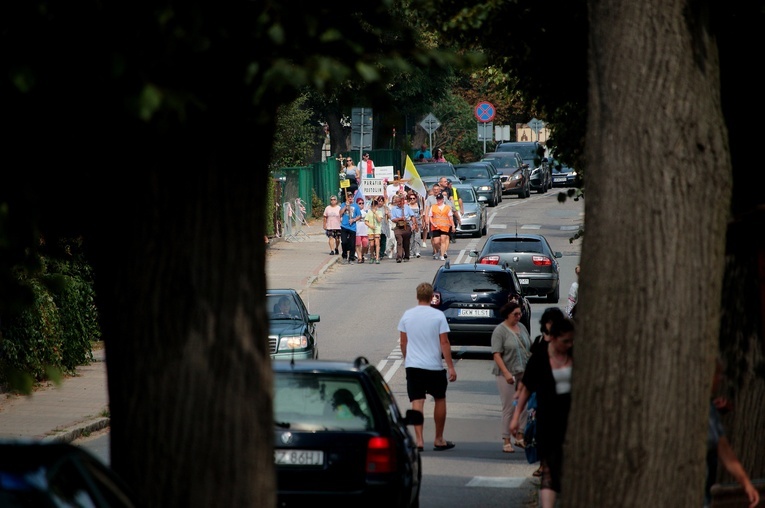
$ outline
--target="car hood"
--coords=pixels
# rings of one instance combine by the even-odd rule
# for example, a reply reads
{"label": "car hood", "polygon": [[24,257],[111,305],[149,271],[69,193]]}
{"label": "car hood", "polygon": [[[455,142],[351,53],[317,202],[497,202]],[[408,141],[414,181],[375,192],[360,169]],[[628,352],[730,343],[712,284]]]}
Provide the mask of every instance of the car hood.
{"label": "car hood", "polygon": [[304,329],[304,324],[301,320],[279,319],[270,321],[269,332],[270,335],[299,335],[303,333]]}
{"label": "car hood", "polygon": [[480,178],[476,178],[478,179],[470,179],[462,180],[462,182],[467,183],[475,187],[476,186],[482,186],[486,185],[490,186],[493,185],[492,180],[490,179]]}

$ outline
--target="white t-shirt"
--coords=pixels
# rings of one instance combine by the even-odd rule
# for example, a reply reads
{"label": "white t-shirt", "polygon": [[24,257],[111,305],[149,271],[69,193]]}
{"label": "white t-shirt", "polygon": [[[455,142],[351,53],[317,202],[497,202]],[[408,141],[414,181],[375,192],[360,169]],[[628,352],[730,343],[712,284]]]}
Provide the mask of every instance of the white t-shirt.
{"label": "white t-shirt", "polygon": [[[368,236],[368,228],[364,220],[356,222],[356,237],[363,236]],[[364,218],[369,211],[369,207],[360,207],[362,211],[361,217]]]}
{"label": "white t-shirt", "polygon": [[418,305],[405,311],[398,325],[398,331],[407,333],[407,353],[405,361],[405,366],[437,371],[444,370],[440,341],[440,334],[450,332],[447,321],[443,312],[437,309],[424,305]]}

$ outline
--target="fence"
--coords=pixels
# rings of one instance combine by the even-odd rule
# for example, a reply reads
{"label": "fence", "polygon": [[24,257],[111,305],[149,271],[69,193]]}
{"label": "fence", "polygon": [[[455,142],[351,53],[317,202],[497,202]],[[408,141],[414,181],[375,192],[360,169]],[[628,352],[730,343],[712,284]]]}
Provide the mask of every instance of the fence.
{"label": "fence", "polygon": [[[337,195],[340,188],[340,176],[341,166],[339,160],[330,157],[327,161],[315,163],[309,166],[283,168],[274,175],[278,185],[274,192],[278,213],[274,214],[274,230],[278,236],[282,236],[290,241],[298,241],[307,235],[301,229],[308,217],[313,216],[314,194],[317,198],[316,206],[325,207],[332,195]],[[368,151],[376,166],[394,166],[394,174],[403,175],[405,153],[400,150],[383,149]],[[359,151],[351,151],[341,154],[343,159],[349,156],[356,160]],[[298,219],[301,213],[302,219]]]}

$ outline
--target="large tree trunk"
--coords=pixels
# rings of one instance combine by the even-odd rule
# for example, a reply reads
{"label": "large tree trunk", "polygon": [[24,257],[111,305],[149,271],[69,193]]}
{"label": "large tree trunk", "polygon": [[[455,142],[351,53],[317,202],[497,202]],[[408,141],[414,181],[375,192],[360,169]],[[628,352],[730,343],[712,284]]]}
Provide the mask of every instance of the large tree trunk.
{"label": "large tree trunk", "polygon": [[[269,152],[272,127],[255,128],[243,121],[234,125],[237,115],[210,115],[203,121],[156,141],[145,139],[139,144],[146,162],[110,193],[103,209],[94,214],[103,217],[98,234],[92,237],[101,322],[106,345],[111,416],[111,457],[113,468],[137,490],[144,506],[275,506],[272,441],[271,368],[267,344],[268,322],[264,309],[265,277],[264,229],[266,158],[261,158],[261,167],[241,166],[255,154]],[[275,119],[275,110],[266,115]]]}
{"label": "large tree trunk", "polygon": [[715,41],[709,36],[707,13],[691,9],[705,5],[672,0],[633,2],[590,0],[589,94],[587,145],[586,231],[582,249],[579,323],[572,408],[565,452],[563,496],[566,506],[698,506],[702,505],[708,411],[714,359],[717,351],[726,226],[730,196],[731,167],[719,96],[719,66]]}

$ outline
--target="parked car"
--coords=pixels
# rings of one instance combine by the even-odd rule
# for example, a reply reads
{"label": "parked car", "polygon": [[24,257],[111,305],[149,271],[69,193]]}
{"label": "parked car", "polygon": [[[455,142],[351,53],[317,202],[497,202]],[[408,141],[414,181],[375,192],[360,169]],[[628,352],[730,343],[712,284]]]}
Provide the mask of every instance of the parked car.
{"label": "parked car", "polygon": [[308,309],[297,291],[293,289],[268,289],[266,293],[266,307],[269,313],[269,351],[272,359],[318,359],[317,328],[316,323],[320,322],[320,315],[309,313]]}
{"label": "parked car", "polygon": [[548,241],[543,235],[535,234],[498,233],[488,237],[479,255],[479,264],[500,265],[506,264],[514,269],[519,279],[524,295],[544,297],[551,303],[557,303],[560,298],[560,286],[559,265],[557,259],[563,257],[559,251],[553,251]]}
{"label": "parked car", "polygon": [[[518,299],[522,312],[521,322],[530,330],[531,309],[528,301],[524,295],[520,282],[513,269],[506,264],[496,265],[474,263],[452,264],[447,261],[437,271],[432,283],[434,290],[431,306],[444,312],[450,328],[449,339],[452,345],[490,346],[493,330],[502,320],[498,311],[512,298]],[[478,252],[473,250],[469,255],[477,261]]]}
{"label": "parked car", "polygon": [[553,187],[576,187],[577,174],[574,169],[566,165],[560,164],[552,165],[552,171]]}
{"label": "parked car", "polygon": [[495,152],[506,152],[511,151],[518,152],[525,163],[529,164],[530,172],[530,188],[540,193],[546,193],[552,186],[552,180],[551,173],[547,158],[545,156],[545,147],[540,143],[535,141],[533,142],[504,142],[497,146]]}
{"label": "parked car", "polygon": [[439,179],[443,177],[451,180],[456,183],[459,179],[457,175],[453,164],[449,162],[432,162],[428,163],[421,163],[414,165],[417,171],[426,188],[431,188],[433,184],[438,183]]}
{"label": "parked car", "polygon": [[457,184],[453,183],[452,187],[456,189],[460,198],[462,199],[461,222],[455,231],[456,235],[470,235],[477,238],[487,234],[488,222],[486,206],[483,202],[479,201],[478,197],[472,185],[468,184]]}
{"label": "parked car", "polygon": [[126,508],[138,506],[137,499],[134,494],[117,474],[84,448],[67,443],[35,441],[3,441],[0,445],[0,507],[63,507]]}
{"label": "parked car", "polygon": [[528,164],[524,163],[520,155],[516,152],[492,152],[484,154],[483,160],[491,161],[499,171],[503,194],[515,194],[522,198],[528,198],[530,195],[530,172]]}
{"label": "parked car", "polygon": [[273,362],[274,461],[276,470],[278,506],[288,508],[294,506],[339,506],[418,507],[422,473],[420,452],[408,425],[423,425],[423,413],[409,408],[403,415],[391,390],[378,370],[362,356],[352,361],[303,360],[293,362],[278,360]]}
{"label": "parked car", "polygon": [[481,201],[485,201],[490,207],[494,207],[501,201],[502,191],[500,177],[494,165],[488,161],[482,161],[455,165],[455,169],[460,181],[472,185]]}

